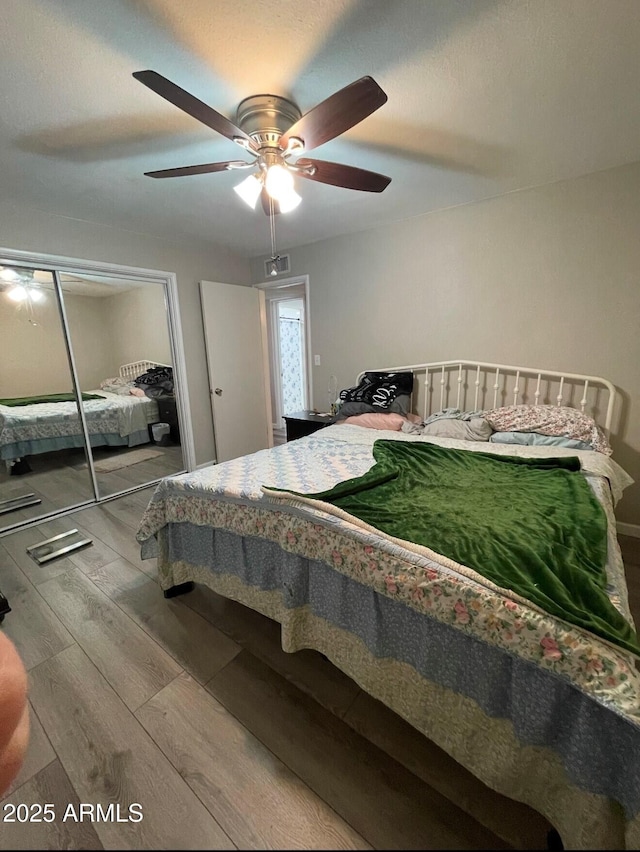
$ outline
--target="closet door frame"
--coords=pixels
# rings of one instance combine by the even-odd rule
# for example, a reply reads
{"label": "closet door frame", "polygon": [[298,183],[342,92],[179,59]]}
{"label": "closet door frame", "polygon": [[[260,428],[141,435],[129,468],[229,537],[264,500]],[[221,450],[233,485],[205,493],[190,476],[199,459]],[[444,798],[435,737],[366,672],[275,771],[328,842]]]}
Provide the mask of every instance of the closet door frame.
{"label": "closet door frame", "polygon": [[[59,291],[59,280],[56,273],[109,275],[130,277],[140,281],[163,284],[166,296],[167,322],[174,370],[176,377],[176,400],[185,468],[189,471],[195,470],[195,448],[192,429],[182,331],[175,273],[170,272],[33,252],[0,247],[0,263],[19,265],[51,272],[55,282],[60,302],[64,313],[64,302]],[[147,486],[133,486],[125,491],[98,497],[95,502],[101,503]],[[72,343],[65,317],[63,322],[67,351],[72,350]],[[81,414],[86,443],[88,438],[84,416]],[[75,379],[75,365],[70,355],[70,365]],[[95,487],[95,473],[90,459],[92,478]],[[63,509],[56,517],[69,513]],[[25,522],[25,527],[31,526],[31,522]]]}

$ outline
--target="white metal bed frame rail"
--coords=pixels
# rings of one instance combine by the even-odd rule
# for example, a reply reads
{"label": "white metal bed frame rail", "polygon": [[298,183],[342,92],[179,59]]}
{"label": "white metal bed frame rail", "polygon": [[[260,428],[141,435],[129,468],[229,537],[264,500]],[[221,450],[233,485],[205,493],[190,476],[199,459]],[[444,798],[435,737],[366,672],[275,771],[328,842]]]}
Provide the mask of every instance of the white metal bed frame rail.
{"label": "white metal bed frame rail", "polygon": [[[589,414],[604,430],[606,434],[610,434],[617,395],[617,390],[611,382],[599,377],[533,368],[466,360],[452,360],[370,370],[366,372],[390,372],[411,371],[419,382],[414,390],[412,402],[416,410],[422,409],[424,419],[437,410],[453,407],[463,410],[479,410],[521,404],[568,406]],[[364,371],[358,375],[357,382],[364,376]]]}
{"label": "white metal bed frame rail", "polygon": [[119,371],[120,378],[130,381],[145,373],[149,369],[155,367],[169,367],[172,365],[161,364],[157,362],[146,360],[134,362],[120,366]]}

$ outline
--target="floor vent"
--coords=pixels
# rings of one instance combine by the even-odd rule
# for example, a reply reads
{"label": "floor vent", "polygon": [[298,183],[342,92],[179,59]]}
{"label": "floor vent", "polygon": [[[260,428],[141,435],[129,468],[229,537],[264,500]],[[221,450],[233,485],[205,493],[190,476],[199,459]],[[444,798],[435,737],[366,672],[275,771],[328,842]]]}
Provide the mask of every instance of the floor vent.
{"label": "floor vent", "polygon": [[290,255],[279,255],[274,259],[269,259],[264,262],[265,270],[265,275],[268,277],[272,277],[279,274],[288,273],[290,270]]}

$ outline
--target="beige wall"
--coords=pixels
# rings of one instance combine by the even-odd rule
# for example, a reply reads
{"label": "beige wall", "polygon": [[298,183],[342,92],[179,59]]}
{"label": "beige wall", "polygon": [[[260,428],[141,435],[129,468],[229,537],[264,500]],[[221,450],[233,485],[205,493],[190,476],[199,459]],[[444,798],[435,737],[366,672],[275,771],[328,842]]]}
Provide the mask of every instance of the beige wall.
{"label": "beige wall", "polygon": [[117,371],[120,365],[143,360],[148,360],[170,365],[173,363],[168,328],[164,286],[156,283],[146,283],[139,287],[102,299],[105,311],[105,322],[110,330],[113,359],[113,376],[119,375]]}
{"label": "beige wall", "polygon": [[[0,397],[28,396],[32,395],[71,392],[73,387],[57,304],[52,290],[45,290],[44,301],[34,304],[29,312],[24,304],[19,306],[0,294]],[[65,306],[72,335],[79,381],[83,391],[98,388],[111,360],[109,356],[110,341],[101,316],[98,299],[65,294]]]}
{"label": "beige wall", "polygon": [[0,203],[0,247],[51,254],[173,272],[177,275],[178,289],[197,462],[204,463],[214,458],[213,426],[210,406],[198,283],[202,279],[244,284],[250,283],[249,263],[223,247],[213,244],[209,247],[184,240],[175,243],[146,235],[42,212],[35,209]]}
{"label": "beige wall", "polygon": [[[444,359],[461,358],[527,365],[604,376],[622,391],[623,403],[618,435],[614,440],[614,457],[639,482],[627,490],[617,510],[619,520],[640,525],[640,163],[411,219],[388,227],[291,249],[292,274],[309,273],[312,351],[321,355],[322,365],[313,369],[314,404],[326,408],[328,376],[336,374],[340,388],[352,384],[362,368]],[[255,282],[263,279],[262,258],[251,264]]]}
{"label": "beige wall", "polygon": [[73,388],[58,310],[53,295],[50,291],[43,302],[33,305],[31,316],[23,304],[19,306],[7,298],[5,294],[0,294],[0,397],[15,397],[54,393],[72,392]]}
{"label": "beige wall", "polygon": [[111,338],[108,325],[104,322],[103,299],[63,292],[63,296],[78,378],[82,391],[97,390],[104,379],[115,374],[110,371],[113,362]]}

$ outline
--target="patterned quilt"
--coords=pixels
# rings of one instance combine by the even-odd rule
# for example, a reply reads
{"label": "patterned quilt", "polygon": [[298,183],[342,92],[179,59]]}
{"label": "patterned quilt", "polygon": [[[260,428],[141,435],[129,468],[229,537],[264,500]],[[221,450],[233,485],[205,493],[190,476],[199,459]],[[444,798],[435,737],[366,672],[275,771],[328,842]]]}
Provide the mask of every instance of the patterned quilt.
{"label": "patterned quilt", "polygon": [[[0,405],[0,447],[27,442],[78,435],[82,430],[76,402],[57,402],[11,407]],[[83,406],[89,434],[116,434],[124,439],[133,432],[146,429],[148,424],[158,420],[157,402],[148,398],[120,395],[101,390],[90,392],[101,395],[101,399],[84,401]]]}
{"label": "patterned quilt", "polygon": [[632,480],[614,461],[599,453],[544,447],[514,447],[408,435],[337,424],[307,438],[212,467],[162,481],[142,520],[137,536],[146,554],[150,554],[154,537],[165,525],[184,522],[220,528],[246,536],[259,536],[277,542],[284,549],[312,559],[321,559],[346,576],[408,606],[563,677],[608,706],[614,706],[640,725],[640,680],[632,655],[600,638],[548,614],[511,591],[500,588],[472,570],[422,546],[395,540],[353,518],[328,513],[300,500],[284,502],[264,494],[263,485],[298,491],[322,491],[350,477],[360,476],[373,465],[372,445],[378,437],[407,441],[424,441],[475,451],[538,457],[578,455],[589,484],[605,509],[609,523],[608,592],[613,603],[631,623],[622,561],[615,534],[614,502]]}

